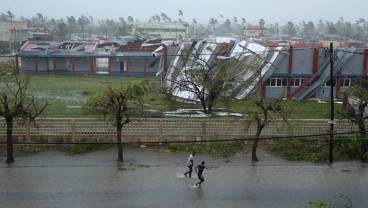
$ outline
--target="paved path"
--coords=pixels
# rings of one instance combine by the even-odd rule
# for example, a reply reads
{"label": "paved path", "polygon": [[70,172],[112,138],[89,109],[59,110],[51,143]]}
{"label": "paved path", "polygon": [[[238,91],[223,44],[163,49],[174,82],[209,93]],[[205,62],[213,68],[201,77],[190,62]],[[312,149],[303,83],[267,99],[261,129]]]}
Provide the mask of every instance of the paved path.
{"label": "paved path", "polygon": [[337,202],[333,196],[339,194],[344,194],[352,200],[354,208],[367,207],[368,201],[368,166],[357,161],[349,162],[337,162],[332,165],[318,165],[307,162],[292,162],[270,156],[263,152],[259,154],[260,161],[255,164],[250,163],[250,155],[238,155],[228,159],[211,157],[197,154],[195,158],[195,165],[204,159],[208,168],[204,172],[205,181],[201,188],[195,188],[196,178],[184,178],[183,174],[187,169],[186,165],[187,153],[173,153],[161,148],[147,148],[132,147],[124,149],[125,166],[117,166],[115,161],[116,155],[115,149],[76,156],[66,156],[61,152],[49,150],[37,155],[26,157],[16,157],[16,161],[13,165],[8,167],[4,162],[5,158],[0,156],[0,207],[97,207],[176,207],[276,207],[305,207],[310,200]]}

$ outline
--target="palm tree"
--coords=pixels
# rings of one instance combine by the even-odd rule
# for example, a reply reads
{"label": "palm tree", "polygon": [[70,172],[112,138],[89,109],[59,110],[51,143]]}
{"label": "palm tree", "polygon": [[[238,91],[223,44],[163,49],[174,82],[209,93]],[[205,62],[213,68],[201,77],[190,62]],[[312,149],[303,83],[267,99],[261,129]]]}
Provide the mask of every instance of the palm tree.
{"label": "palm tree", "polygon": [[241,18],[242,23],[241,21],[241,23],[243,27],[246,25],[246,19],[245,18]]}
{"label": "palm tree", "polygon": [[264,19],[260,19],[258,23],[259,23],[259,25],[261,28],[264,27],[265,23]]}
{"label": "palm tree", "polygon": [[37,21],[39,21],[42,25],[44,28],[44,34],[46,39],[46,20],[41,13],[40,13],[35,14],[37,15]]}
{"label": "palm tree", "polygon": [[264,19],[260,19],[258,23],[259,23],[259,26],[261,30],[261,37],[263,41],[263,35],[264,37],[263,31],[265,23]]}
{"label": "palm tree", "polygon": [[130,23],[134,22],[134,18],[130,16],[128,16],[127,19],[128,22]]}
{"label": "palm tree", "polygon": [[37,17],[37,22],[38,20],[41,24],[41,25],[45,27],[45,19],[41,13],[37,13],[36,15],[37,15],[36,19]]}
{"label": "palm tree", "polygon": [[[181,18],[184,22],[184,19],[182,10],[178,10],[178,16],[180,17],[181,15]],[[180,18],[179,17],[179,19],[180,19]]]}
{"label": "palm tree", "polygon": [[161,20],[159,15],[155,15],[155,19],[159,24]]}
{"label": "palm tree", "polygon": [[57,25],[59,37],[61,40],[65,40],[65,38],[67,31],[67,27],[66,23],[62,22],[61,22]]}
{"label": "palm tree", "polygon": [[198,23],[196,19],[192,19],[192,22],[193,34],[195,34],[196,36],[197,39],[196,29],[196,27]]}
{"label": "palm tree", "polygon": [[9,21],[13,21],[13,19],[15,16],[15,14],[10,11],[7,11],[7,17]]}
{"label": "palm tree", "polygon": [[82,33],[82,40],[84,40],[84,27],[89,24],[89,20],[86,16],[82,15],[80,18],[79,16],[78,23],[81,27]]}
{"label": "palm tree", "polygon": [[220,13],[219,18],[220,18],[222,23],[224,23],[224,16],[221,14]]}
{"label": "palm tree", "polygon": [[169,19],[167,15],[168,14],[163,13],[159,14],[161,15],[161,19],[166,22],[167,22],[168,18]]}
{"label": "palm tree", "polygon": [[95,27],[94,20],[93,16],[89,16],[89,22],[91,33],[92,35],[93,31],[94,27]]}
{"label": "palm tree", "polygon": [[213,26],[214,31],[215,31],[215,27],[218,23],[217,19],[211,18],[210,17],[209,24]]}
{"label": "palm tree", "polygon": [[363,23],[363,29],[365,29],[366,20],[363,18],[359,18],[359,22],[362,23]]}
{"label": "palm tree", "polygon": [[75,16],[69,16],[71,17],[67,17],[67,20],[68,28],[70,36],[71,36],[74,31],[77,27],[77,22],[75,18],[73,17]]}

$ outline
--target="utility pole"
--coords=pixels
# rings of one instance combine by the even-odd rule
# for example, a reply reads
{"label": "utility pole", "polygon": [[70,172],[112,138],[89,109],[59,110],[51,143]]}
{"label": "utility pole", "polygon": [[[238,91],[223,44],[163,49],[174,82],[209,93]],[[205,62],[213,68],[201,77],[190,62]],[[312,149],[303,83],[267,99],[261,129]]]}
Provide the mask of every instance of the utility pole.
{"label": "utility pole", "polygon": [[334,89],[333,74],[334,68],[333,55],[333,43],[330,43],[330,84],[331,82],[330,89],[330,122],[329,120],[330,126],[330,137],[328,142],[329,144],[329,161],[332,165],[333,161],[333,146],[334,128]]}

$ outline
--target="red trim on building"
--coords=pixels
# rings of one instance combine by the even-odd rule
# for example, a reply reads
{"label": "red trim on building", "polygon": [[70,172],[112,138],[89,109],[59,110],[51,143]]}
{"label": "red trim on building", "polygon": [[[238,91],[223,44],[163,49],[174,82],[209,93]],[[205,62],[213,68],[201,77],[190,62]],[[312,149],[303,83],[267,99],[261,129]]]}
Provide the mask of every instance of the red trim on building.
{"label": "red trim on building", "polygon": [[163,57],[164,55],[163,59],[164,63],[163,68],[164,66],[163,70],[164,68],[165,76],[168,68],[168,64],[167,61],[168,63],[167,58],[167,47],[165,46],[163,46]]}
{"label": "red trim on building", "polygon": [[15,59],[16,69],[16,73],[18,76],[19,72],[19,62],[18,55],[15,55]]}
{"label": "red trim on building", "polygon": [[339,94],[341,87],[341,78],[336,78],[336,90],[335,95],[336,93],[335,98],[339,99],[337,98],[339,98]]}
{"label": "red trim on building", "polygon": [[129,74],[129,58],[126,58],[126,72],[125,70],[124,74],[125,72]]}
{"label": "red trim on building", "polygon": [[[318,62],[319,54],[319,50],[318,48],[314,48],[313,57],[313,63],[312,74],[315,75],[318,71]],[[315,92],[311,97],[314,98],[315,96]],[[313,79],[312,82],[314,81]]]}
{"label": "red trim on building", "polygon": [[318,62],[319,54],[319,50],[318,48],[314,48],[313,59],[313,65],[312,74],[316,74],[318,71]]}
{"label": "red trim on building", "polygon": [[147,72],[147,68],[146,70],[147,61],[145,56],[144,58],[144,77],[146,80]]}
{"label": "red trim on building", "polygon": [[290,46],[289,52],[288,73],[289,77],[288,75],[287,91],[287,97],[290,98],[291,92],[291,82],[292,80],[291,75],[292,71],[293,57],[293,48],[294,47]]}
{"label": "red trim on building", "polygon": [[265,98],[266,96],[266,84],[263,83],[262,86],[262,93],[261,91],[262,98]]}
{"label": "red trim on building", "polygon": [[364,78],[366,78],[368,71],[368,49],[365,49],[364,55],[363,70],[363,74]]}
{"label": "red trim on building", "polygon": [[93,72],[95,72],[94,65],[94,61],[93,57],[90,57],[90,71],[92,75],[96,74]]}
{"label": "red trim on building", "polygon": [[112,59],[110,56],[108,59],[108,73],[110,76],[111,72],[111,65]]}
{"label": "red trim on building", "polygon": [[39,56],[35,55],[35,60],[34,58],[35,62],[35,71],[37,75],[38,73],[38,57]]}
{"label": "red trim on building", "polygon": [[74,76],[75,73],[75,57],[73,57],[71,58],[72,66],[72,72]]}
{"label": "red trim on building", "polygon": [[56,57],[53,56],[52,58],[53,68],[54,74],[58,73],[57,72],[56,67]]}

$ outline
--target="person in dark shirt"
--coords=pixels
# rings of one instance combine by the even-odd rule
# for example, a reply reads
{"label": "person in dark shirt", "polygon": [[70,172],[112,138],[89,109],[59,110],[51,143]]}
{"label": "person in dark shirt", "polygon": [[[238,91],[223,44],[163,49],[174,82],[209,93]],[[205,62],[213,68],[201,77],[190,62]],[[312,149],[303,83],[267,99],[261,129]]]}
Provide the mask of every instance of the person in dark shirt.
{"label": "person in dark shirt", "polygon": [[196,182],[196,186],[200,187],[202,185],[200,184],[204,182],[203,171],[206,168],[204,164],[206,163],[203,161],[202,160],[201,164],[195,167],[195,170],[198,176],[199,181],[200,180],[197,184]]}
{"label": "person in dark shirt", "polygon": [[191,178],[192,170],[193,166],[193,162],[195,154],[195,152],[191,153],[188,159],[187,164],[187,165],[189,169],[189,171],[185,172],[184,175],[186,178],[188,173],[189,174],[189,178]]}

